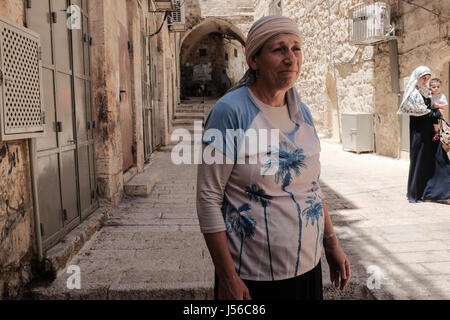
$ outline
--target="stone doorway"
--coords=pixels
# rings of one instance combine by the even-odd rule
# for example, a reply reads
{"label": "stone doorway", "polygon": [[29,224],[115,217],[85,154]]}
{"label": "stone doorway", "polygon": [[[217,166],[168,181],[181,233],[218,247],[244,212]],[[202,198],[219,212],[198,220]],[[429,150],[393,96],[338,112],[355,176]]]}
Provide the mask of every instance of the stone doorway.
{"label": "stone doorway", "polygon": [[241,31],[231,23],[221,19],[207,19],[195,27],[183,37],[181,44],[180,68],[181,72],[181,99],[190,99],[187,97],[220,97],[234,84],[238,82],[245,72],[247,68],[245,57],[245,51],[244,47],[245,39]]}

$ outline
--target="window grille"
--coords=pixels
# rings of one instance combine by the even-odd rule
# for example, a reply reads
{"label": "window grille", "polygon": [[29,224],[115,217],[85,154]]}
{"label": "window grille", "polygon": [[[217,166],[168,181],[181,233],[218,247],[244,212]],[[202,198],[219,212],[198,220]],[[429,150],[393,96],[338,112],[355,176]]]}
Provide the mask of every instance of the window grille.
{"label": "window grille", "polygon": [[0,141],[30,138],[43,136],[44,132],[44,116],[42,110],[43,95],[42,90],[42,81],[40,40],[39,35],[31,31],[5,19],[0,17],[0,129]]}
{"label": "window grille", "polygon": [[350,23],[351,31],[350,33],[351,37],[350,41],[352,44],[365,45],[370,45],[389,40],[396,37],[392,36],[395,28],[390,21],[390,7],[388,4],[381,2],[376,2],[368,5],[361,5],[352,9],[351,14],[351,19]]}

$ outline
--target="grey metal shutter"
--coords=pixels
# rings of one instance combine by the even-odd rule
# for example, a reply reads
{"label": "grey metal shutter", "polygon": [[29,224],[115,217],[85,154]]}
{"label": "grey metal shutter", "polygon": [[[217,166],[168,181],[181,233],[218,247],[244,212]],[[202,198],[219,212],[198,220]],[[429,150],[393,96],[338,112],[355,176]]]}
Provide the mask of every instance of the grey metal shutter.
{"label": "grey metal shutter", "polygon": [[21,26],[0,17],[0,141],[2,141],[40,137],[44,135],[44,130],[42,108],[43,99],[40,48],[40,40],[39,35]]}

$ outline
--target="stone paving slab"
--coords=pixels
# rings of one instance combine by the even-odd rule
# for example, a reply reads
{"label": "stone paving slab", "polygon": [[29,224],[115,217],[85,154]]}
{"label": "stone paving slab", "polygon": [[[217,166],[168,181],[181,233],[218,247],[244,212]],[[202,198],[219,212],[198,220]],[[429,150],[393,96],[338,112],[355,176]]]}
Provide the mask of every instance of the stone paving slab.
{"label": "stone paving slab", "polygon": [[[335,228],[341,243],[352,264],[352,278],[346,290],[341,292],[330,284],[328,266],[323,255],[322,260],[325,299],[450,299],[450,206],[436,203],[410,204],[405,197],[409,162],[405,160],[399,160],[368,154],[356,154],[343,151],[341,146],[333,141],[322,140],[322,172],[321,183]],[[126,197],[101,228],[68,265],[77,265],[81,267],[82,290],[68,290],[66,285],[69,274],[62,270],[55,281],[48,286],[40,286],[33,289],[34,298],[39,299],[212,299],[213,285],[213,265],[198,225],[195,206],[196,166],[176,166],[170,163],[170,153],[166,150],[154,154],[150,166],[152,170],[159,173],[159,180],[149,197]],[[370,285],[369,281],[379,274],[379,286]]]}
{"label": "stone paving slab", "polygon": [[[323,141],[322,164],[322,184],[329,188],[325,190],[329,207],[333,209],[330,213],[342,245],[350,260],[354,271],[352,282],[366,283],[375,274],[367,268],[378,268],[380,276],[379,288],[372,285],[369,291],[376,299],[450,299],[449,283],[450,279],[450,247],[448,241],[450,237],[450,205],[428,202],[413,204],[406,200],[406,189],[409,166],[409,160],[399,160],[368,154],[357,155],[350,152],[343,152],[340,145],[332,141]],[[329,197],[329,194],[339,195]]]}

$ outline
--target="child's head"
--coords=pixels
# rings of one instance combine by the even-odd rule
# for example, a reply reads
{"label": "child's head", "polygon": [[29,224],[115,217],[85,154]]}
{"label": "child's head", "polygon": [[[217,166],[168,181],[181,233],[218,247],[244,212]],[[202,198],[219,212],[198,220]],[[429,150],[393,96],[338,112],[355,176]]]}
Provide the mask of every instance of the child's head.
{"label": "child's head", "polygon": [[441,80],[437,78],[434,78],[430,80],[430,89],[433,94],[437,94],[441,93],[442,82]]}

